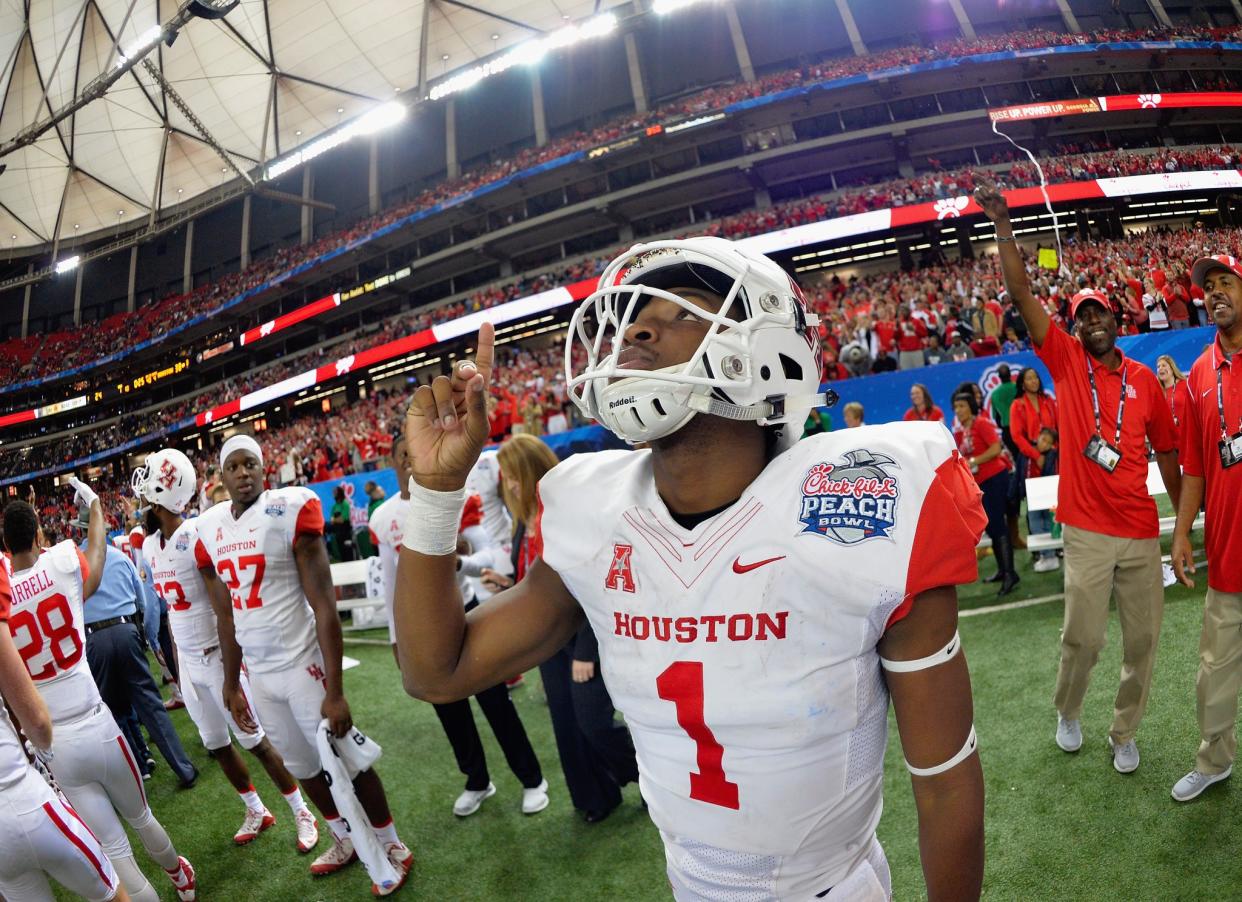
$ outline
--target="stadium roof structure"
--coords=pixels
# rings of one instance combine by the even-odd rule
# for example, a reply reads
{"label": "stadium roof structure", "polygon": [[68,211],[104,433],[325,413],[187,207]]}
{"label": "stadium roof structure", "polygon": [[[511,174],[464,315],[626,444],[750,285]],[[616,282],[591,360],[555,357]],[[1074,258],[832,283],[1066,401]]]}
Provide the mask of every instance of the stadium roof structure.
{"label": "stadium roof structure", "polygon": [[[245,0],[219,19],[191,18],[188,7],[229,6],[217,0],[0,0],[0,201],[0,249],[32,251],[150,224],[249,177],[244,175],[393,99],[419,100],[433,79],[599,12],[604,0]],[[161,26],[178,21],[174,40],[153,40]],[[96,99],[88,99],[112,76],[118,76]]]}

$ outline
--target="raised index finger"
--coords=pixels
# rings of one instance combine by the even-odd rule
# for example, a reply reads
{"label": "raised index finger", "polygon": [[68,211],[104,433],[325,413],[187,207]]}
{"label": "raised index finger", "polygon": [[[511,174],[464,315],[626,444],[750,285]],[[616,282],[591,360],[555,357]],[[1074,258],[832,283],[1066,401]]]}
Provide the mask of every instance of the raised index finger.
{"label": "raised index finger", "polygon": [[489,322],[483,322],[480,327],[478,335],[477,349],[475,357],[475,365],[478,371],[483,377],[485,390],[489,384],[494,362],[494,326]]}

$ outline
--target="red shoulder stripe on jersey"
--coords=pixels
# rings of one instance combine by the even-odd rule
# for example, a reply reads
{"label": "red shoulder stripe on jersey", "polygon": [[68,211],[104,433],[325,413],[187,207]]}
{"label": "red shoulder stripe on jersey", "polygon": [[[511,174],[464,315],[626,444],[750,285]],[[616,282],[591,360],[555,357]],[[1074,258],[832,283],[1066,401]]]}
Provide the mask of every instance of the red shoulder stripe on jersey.
{"label": "red shoulder stripe on jersey", "polygon": [[978,575],[976,548],[987,521],[982,508],[980,490],[960,456],[955,452],[937,470],[922,504],[909,563],[905,598],[889,619],[886,629],[908,614],[917,595],[930,589],[974,582]]}
{"label": "red shoulder stripe on jersey", "polygon": [[56,812],[54,805],[50,801],[43,804],[43,809],[53,823],[60,831],[88,860],[95,869],[104,885],[111,889],[116,888],[105,871],[99,858],[69,827]]}
{"label": "red shoulder stripe on jersey", "polygon": [[90,569],[87,560],[81,550],[75,547],[76,552],[81,572],[81,577],[84,585],[89,580]]}
{"label": "red shoulder stripe on jersey", "polygon": [[206,550],[201,538],[196,540],[194,552],[197,566],[201,569],[214,567],[212,560]]}
{"label": "red shoulder stripe on jersey", "polygon": [[304,504],[298,514],[294,532],[295,537],[302,534],[319,535],[324,534],[324,520],[321,505],[318,498],[312,498]]}
{"label": "red shoulder stripe on jersey", "polygon": [[134,529],[129,535],[129,539],[132,547],[136,549],[141,549],[145,538],[145,534]]}

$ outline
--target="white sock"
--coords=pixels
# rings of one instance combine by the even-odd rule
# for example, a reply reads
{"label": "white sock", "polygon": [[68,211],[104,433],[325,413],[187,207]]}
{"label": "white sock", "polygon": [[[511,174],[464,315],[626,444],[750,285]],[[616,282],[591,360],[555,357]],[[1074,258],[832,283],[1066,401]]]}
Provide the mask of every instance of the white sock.
{"label": "white sock", "polygon": [[373,826],[374,832],[381,843],[385,845],[394,844],[400,844],[395,827],[394,821],[390,818],[385,826]]}
{"label": "white sock", "polygon": [[337,841],[341,842],[349,838],[349,832],[343,820],[339,817],[325,818],[329,828]]}
{"label": "white sock", "polygon": [[266,811],[265,807],[252,784],[247,791],[243,791],[238,793],[248,810],[259,812]]}
{"label": "white sock", "polygon": [[300,791],[299,787],[295,786],[289,793],[281,793],[295,816],[302,811],[308,810]]}

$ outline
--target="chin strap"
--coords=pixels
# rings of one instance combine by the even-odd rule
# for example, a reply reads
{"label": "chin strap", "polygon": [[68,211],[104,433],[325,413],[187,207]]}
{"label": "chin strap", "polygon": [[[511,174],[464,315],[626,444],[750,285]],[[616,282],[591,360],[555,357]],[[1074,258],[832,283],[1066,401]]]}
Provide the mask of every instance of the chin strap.
{"label": "chin strap", "polygon": [[787,407],[833,407],[839,400],[839,396],[833,389],[826,392],[807,395],[793,395],[770,399],[747,406],[736,405],[711,396],[692,395],[686,403],[689,408],[698,412],[738,421],[760,421],[783,417]]}

